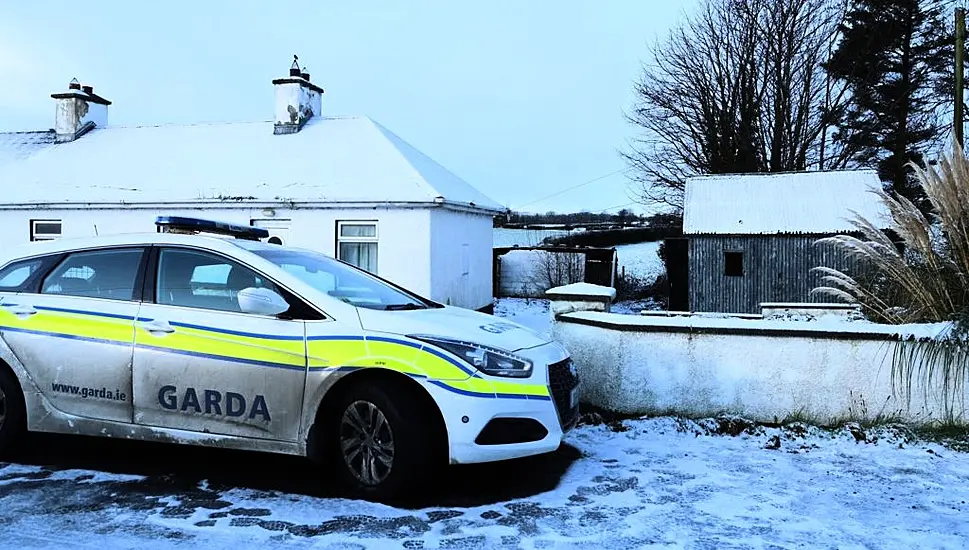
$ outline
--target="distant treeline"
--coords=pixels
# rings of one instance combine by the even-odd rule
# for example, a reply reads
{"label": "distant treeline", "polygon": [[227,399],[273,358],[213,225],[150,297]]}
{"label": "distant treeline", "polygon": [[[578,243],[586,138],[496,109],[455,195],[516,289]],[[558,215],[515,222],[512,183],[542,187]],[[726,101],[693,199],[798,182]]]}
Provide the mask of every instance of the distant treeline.
{"label": "distant treeline", "polygon": [[574,232],[558,237],[549,237],[544,240],[544,244],[579,246],[610,247],[618,245],[660,241],[666,238],[682,236],[682,225],[634,227],[621,229],[591,230]]}
{"label": "distant treeline", "polygon": [[682,226],[682,218],[674,214],[658,214],[650,216],[638,215],[627,209],[623,209],[616,213],[596,213],[588,212],[566,213],[547,212],[543,214],[511,212],[495,218],[495,227],[516,227],[560,225],[567,229],[573,226],[596,225],[619,227],[629,226],[658,227],[671,227]]}

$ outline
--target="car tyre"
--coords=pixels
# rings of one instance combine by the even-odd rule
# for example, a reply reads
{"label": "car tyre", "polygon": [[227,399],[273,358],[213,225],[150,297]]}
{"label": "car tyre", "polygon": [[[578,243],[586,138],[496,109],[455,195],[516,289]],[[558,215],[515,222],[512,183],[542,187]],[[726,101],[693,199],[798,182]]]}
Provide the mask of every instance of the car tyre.
{"label": "car tyre", "polygon": [[15,376],[0,365],[0,456],[8,456],[26,431],[26,419],[23,393],[19,382]]}
{"label": "car tyre", "polygon": [[391,392],[384,384],[371,384],[354,385],[336,400],[329,412],[324,433],[325,458],[344,493],[353,498],[381,501],[404,498],[410,489],[426,478],[432,459],[433,442],[420,408],[414,405],[415,400],[407,398],[407,392]]}

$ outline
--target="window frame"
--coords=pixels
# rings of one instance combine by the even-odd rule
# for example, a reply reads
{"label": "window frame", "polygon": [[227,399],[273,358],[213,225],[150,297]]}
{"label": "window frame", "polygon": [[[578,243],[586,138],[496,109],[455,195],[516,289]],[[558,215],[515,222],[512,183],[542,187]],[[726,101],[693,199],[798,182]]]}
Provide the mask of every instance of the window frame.
{"label": "window frame", "polygon": [[[335,258],[374,275],[378,273],[379,259],[379,239],[380,233],[378,220],[336,220],[336,229]],[[360,266],[342,260],[341,251],[341,246],[343,243],[354,244],[373,244],[375,247],[375,263],[373,273]],[[346,226],[372,226],[374,229],[374,236],[370,237],[354,236],[344,237],[342,234],[342,228]]]}
{"label": "window frame", "polygon": [[159,261],[162,250],[180,250],[212,256],[225,261],[234,263],[252,271],[273,284],[290,306],[290,310],[275,317],[280,320],[309,321],[329,321],[333,319],[306,300],[297,295],[283,285],[275,278],[241,260],[230,255],[204,248],[191,246],[166,244],[152,246],[147,258],[145,275],[142,284],[142,292],[143,302],[162,307],[174,307],[184,309],[225,314],[243,315],[253,317],[253,314],[241,312],[172,304],[165,304],[157,302],[157,288],[159,277]]}
{"label": "window frame", "polygon": [[[36,270],[43,273],[39,277],[33,276],[31,293],[42,296],[105,300],[116,302],[143,302],[143,282],[147,267],[149,252],[149,247],[145,245],[119,245],[113,246],[80,249],[67,251],[56,254],[57,260],[44,269]],[[65,294],[43,293],[44,283],[52,274],[74,255],[116,251],[127,251],[125,250],[140,251],[141,255],[132,286],[132,297],[128,300],[98,296],[84,296],[73,294]]]}
{"label": "window frame", "polygon": [[[34,242],[53,241],[62,238],[63,234],[63,219],[29,219],[29,234],[30,242]],[[45,223],[55,223],[59,225],[59,230],[56,236],[38,236],[36,228],[38,224],[42,224]],[[53,235],[51,234],[42,234],[45,235]]]}
{"label": "window frame", "polygon": [[[739,249],[724,249],[723,252],[724,265],[723,272],[723,276],[733,278],[741,278],[745,276],[744,261],[744,251]],[[739,261],[739,274],[735,269],[731,269],[731,267],[738,267],[737,261]],[[730,257],[739,258],[739,260],[731,261]]]}

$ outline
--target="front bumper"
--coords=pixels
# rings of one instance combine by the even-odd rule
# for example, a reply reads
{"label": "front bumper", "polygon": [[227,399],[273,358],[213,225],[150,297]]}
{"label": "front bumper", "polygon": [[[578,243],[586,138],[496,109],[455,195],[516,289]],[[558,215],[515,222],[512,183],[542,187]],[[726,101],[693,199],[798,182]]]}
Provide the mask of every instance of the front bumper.
{"label": "front bumper", "polygon": [[[479,463],[517,458],[555,451],[560,445],[565,433],[576,425],[578,418],[578,405],[570,403],[574,388],[577,392],[578,380],[569,377],[572,372],[568,353],[559,344],[551,343],[539,347],[516,352],[532,360],[536,368],[531,378],[526,381],[533,384],[543,381],[549,386],[551,396],[540,399],[492,398],[474,398],[460,395],[433,384],[425,385],[441,409],[448,432],[450,456],[450,463]],[[540,440],[517,443],[482,445],[475,441],[492,420],[504,418],[532,419],[538,422],[548,431]]]}

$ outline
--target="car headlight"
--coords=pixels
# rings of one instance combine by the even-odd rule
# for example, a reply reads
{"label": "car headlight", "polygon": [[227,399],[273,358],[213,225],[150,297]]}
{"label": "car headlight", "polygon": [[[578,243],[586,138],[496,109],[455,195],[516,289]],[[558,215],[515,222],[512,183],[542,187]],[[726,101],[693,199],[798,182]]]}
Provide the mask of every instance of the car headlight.
{"label": "car headlight", "polygon": [[501,377],[525,378],[531,375],[533,367],[531,361],[503,350],[479,344],[446,338],[421,335],[412,335],[411,338],[429,343],[444,349],[456,355],[478,370],[489,375]]}

